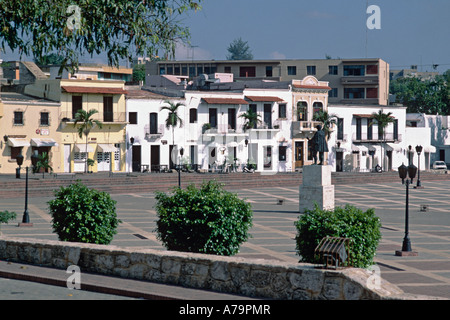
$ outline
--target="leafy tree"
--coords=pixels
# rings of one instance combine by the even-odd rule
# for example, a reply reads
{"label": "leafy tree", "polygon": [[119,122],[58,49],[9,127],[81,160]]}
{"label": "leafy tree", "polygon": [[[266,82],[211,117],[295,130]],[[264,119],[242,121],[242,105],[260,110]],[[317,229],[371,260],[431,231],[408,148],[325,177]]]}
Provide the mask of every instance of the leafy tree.
{"label": "leafy tree", "polygon": [[415,77],[408,77],[395,80],[390,82],[390,93],[396,95],[396,101],[405,105],[408,113],[416,113],[435,114],[450,115],[450,71],[430,79],[423,79]]}
{"label": "leafy tree", "polygon": [[145,64],[140,64],[133,67],[133,81],[144,81],[145,83]]}
{"label": "leafy tree", "polygon": [[34,60],[37,65],[61,65],[64,61],[65,58],[63,56],[53,53],[42,56],[43,57],[38,58],[35,58]]}
{"label": "leafy tree", "polygon": [[[64,57],[60,70],[67,69],[73,71],[77,69],[79,57],[84,54],[92,55],[106,52],[108,64],[118,66],[120,59],[130,59],[134,55],[141,55],[152,56],[157,55],[158,50],[164,50],[173,56],[176,41],[186,41],[189,37],[189,29],[180,25],[180,17],[187,12],[200,9],[200,0],[154,0],[150,1],[134,0],[26,0],[0,0],[0,41],[2,48],[8,47],[12,50],[18,50],[20,54],[33,55],[36,59],[40,59],[46,54],[53,52]],[[130,48],[136,48],[136,53],[132,54]]]}
{"label": "leafy tree", "polygon": [[77,129],[79,137],[82,138],[84,133],[86,140],[86,153],[85,174],[88,170],[88,154],[87,150],[88,146],[88,136],[92,128],[96,125],[101,129],[103,124],[98,120],[91,118],[95,114],[99,112],[95,108],[88,111],[81,109],[76,113],[75,118],[74,127],[78,127]]}
{"label": "leafy tree", "polygon": [[247,41],[242,40],[242,38],[238,38],[232,41],[232,42],[227,49],[229,53],[228,57],[227,55],[227,60],[253,60],[253,55]]}

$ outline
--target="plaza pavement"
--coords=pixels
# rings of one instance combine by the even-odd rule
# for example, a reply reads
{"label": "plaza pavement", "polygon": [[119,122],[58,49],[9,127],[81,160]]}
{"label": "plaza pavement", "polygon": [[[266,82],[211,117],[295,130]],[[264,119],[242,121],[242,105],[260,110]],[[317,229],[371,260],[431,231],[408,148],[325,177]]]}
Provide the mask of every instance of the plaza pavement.
{"label": "plaza pavement", "polygon": [[[381,277],[401,288],[406,293],[450,298],[450,196],[450,181],[422,181],[422,189],[410,189],[409,224],[409,232],[413,251],[418,251],[418,256],[403,257],[395,256],[395,251],[401,249],[405,225],[405,186],[396,181],[392,183],[379,183],[335,185],[336,206],[350,204],[363,209],[374,208],[382,223],[382,238],[379,244],[375,261],[380,269]],[[295,251],[295,240],[296,230],[293,223],[299,218],[298,197],[298,186],[279,186],[267,188],[243,188],[234,190],[239,196],[247,199],[252,205],[254,213],[253,226],[249,233],[253,236],[242,247],[238,257],[272,259],[294,263],[299,259]],[[118,233],[111,244],[117,246],[147,248],[164,250],[154,231],[156,225],[155,198],[154,193],[125,193],[111,195],[117,202],[117,215],[123,222],[118,229]],[[2,225],[3,236],[58,240],[52,232],[46,202],[52,198],[42,198],[34,197],[29,200],[29,214],[34,227],[18,227],[16,223],[21,220],[24,207],[24,198],[0,199],[0,210],[14,211],[18,214],[17,221]],[[199,291],[197,293],[186,291],[185,299],[243,299],[231,295],[215,296]],[[14,268],[19,269],[24,267],[18,264],[0,265],[0,271],[8,272]],[[177,299],[183,294],[178,287],[172,290],[168,286],[167,297],[176,292],[172,298]],[[120,282],[113,280],[115,287],[120,286]],[[278,204],[279,200],[283,200],[283,204]]]}

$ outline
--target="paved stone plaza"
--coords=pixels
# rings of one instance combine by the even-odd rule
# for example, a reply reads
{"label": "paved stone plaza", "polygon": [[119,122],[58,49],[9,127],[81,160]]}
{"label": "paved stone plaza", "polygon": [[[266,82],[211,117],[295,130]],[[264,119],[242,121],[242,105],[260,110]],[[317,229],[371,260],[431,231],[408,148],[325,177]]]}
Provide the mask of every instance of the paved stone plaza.
{"label": "paved stone plaza", "polygon": [[[382,223],[382,237],[375,260],[380,268],[382,278],[398,286],[407,293],[429,295],[450,298],[450,197],[450,181],[422,181],[423,189],[410,189],[410,237],[413,250],[419,253],[416,257],[395,257],[395,250],[401,249],[404,233],[405,209],[405,187],[399,183],[389,183],[354,185],[337,185],[335,189],[336,206],[350,204],[363,209],[374,208]],[[251,203],[254,210],[254,225],[250,232],[253,237],[241,247],[240,257],[272,259],[295,263],[299,259],[295,251],[295,231],[294,223],[298,218],[299,195],[298,187],[281,187],[242,189],[234,191]],[[111,196],[117,201],[118,216],[123,222],[119,227],[112,244],[127,247],[140,247],[165,250],[156,238],[155,227],[156,213],[154,208],[155,200],[154,192],[139,194],[115,194]],[[2,226],[2,233],[9,236],[57,240],[56,235],[52,233],[50,224],[51,220],[46,203],[51,198],[31,198],[29,202],[30,219],[34,227],[17,227],[17,222],[21,220],[24,207],[24,200],[20,198],[0,199],[0,210],[15,211],[18,215],[17,221]],[[281,205],[278,200],[284,200]]]}

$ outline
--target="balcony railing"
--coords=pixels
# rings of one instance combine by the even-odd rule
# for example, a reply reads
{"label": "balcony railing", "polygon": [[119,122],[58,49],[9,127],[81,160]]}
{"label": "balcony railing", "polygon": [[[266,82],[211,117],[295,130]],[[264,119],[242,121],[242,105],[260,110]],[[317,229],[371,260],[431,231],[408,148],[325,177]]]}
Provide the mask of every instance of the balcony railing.
{"label": "balcony railing", "polygon": [[[113,112],[111,113],[97,113],[92,116],[92,119],[102,121],[100,122],[113,123],[125,123],[126,121],[126,113],[124,112]],[[75,122],[72,112],[61,112],[59,116],[59,120],[65,122]]]}
{"label": "balcony railing", "polygon": [[387,142],[401,142],[402,140],[402,134],[386,133],[384,137],[383,135],[378,135],[378,133],[374,133],[371,135],[366,133],[356,134],[358,133],[353,133],[352,137],[352,141],[355,142],[384,142],[384,140]]}
{"label": "balcony railing", "polygon": [[307,132],[316,131],[316,126],[318,125],[322,125],[322,122],[312,121],[293,121],[292,124],[292,130],[294,135],[303,132]]}
{"label": "balcony railing", "polygon": [[345,76],[341,77],[341,84],[345,85],[356,84],[367,84],[369,85],[378,84],[379,80],[379,76]]}

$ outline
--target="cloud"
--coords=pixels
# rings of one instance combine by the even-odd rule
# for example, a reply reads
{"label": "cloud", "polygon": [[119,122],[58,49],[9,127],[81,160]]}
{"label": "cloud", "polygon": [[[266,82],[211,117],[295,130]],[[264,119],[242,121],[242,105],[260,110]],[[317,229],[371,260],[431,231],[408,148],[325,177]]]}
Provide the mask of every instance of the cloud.
{"label": "cloud", "polygon": [[275,51],[271,53],[270,56],[273,59],[286,59],[286,55],[277,51]]}
{"label": "cloud", "polygon": [[209,60],[213,59],[212,54],[208,51],[199,47],[194,46],[192,47],[186,45],[179,42],[176,46],[175,53],[175,59],[178,60]]}

